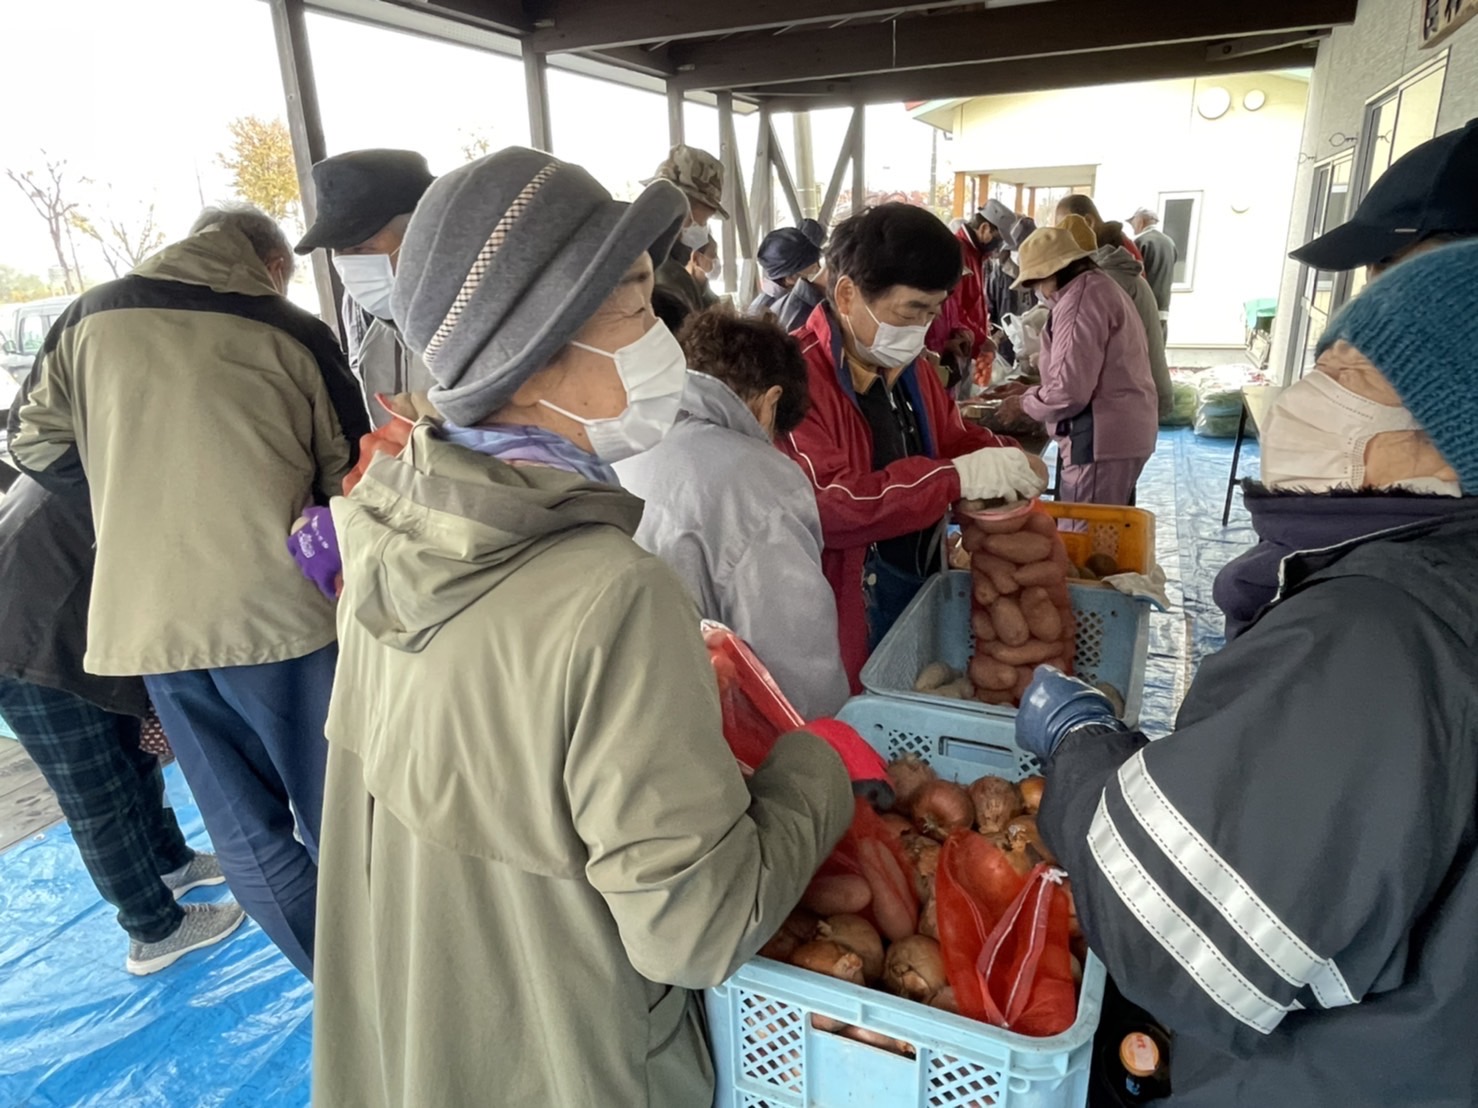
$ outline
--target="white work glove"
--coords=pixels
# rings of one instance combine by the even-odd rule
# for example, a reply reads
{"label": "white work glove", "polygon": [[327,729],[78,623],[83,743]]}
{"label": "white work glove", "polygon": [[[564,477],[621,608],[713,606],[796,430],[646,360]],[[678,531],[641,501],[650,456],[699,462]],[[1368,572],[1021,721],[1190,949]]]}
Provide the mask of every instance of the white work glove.
{"label": "white work glove", "polygon": [[952,460],[960,476],[962,499],[990,499],[1001,498],[1009,502],[1036,497],[1044,491],[1047,485],[1046,479],[1035,471],[1023,451],[1014,447],[994,447],[979,450]]}

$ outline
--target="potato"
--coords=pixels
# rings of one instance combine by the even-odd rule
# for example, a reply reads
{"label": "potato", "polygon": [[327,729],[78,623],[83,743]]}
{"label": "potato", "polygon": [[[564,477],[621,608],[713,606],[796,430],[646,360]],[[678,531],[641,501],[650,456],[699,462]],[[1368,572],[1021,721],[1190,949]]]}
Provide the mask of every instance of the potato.
{"label": "potato", "polygon": [[1021,532],[1016,534],[990,535],[985,542],[985,552],[1017,565],[1023,565],[1050,560],[1055,545],[1054,540],[1032,532]]}
{"label": "potato", "polygon": [[1033,666],[1045,664],[1054,659],[1060,659],[1063,653],[1063,644],[1059,642],[1045,642],[1038,640],[1031,640],[1020,646],[1009,646],[1002,642],[988,643],[985,650],[992,658],[1013,666]]}
{"label": "potato", "polygon": [[1050,559],[1017,568],[1013,574],[1015,581],[1024,588],[1032,586],[1049,586],[1062,583],[1066,579],[1067,573],[1066,567]]}
{"label": "potato", "polygon": [[1040,640],[1054,642],[1062,640],[1063,622],[1058,608],[1053,602],[1046,589],[1039,586],[1034,586],[1024,590],[1020,599],[1020,608],[1029,628],[1031,637]]}
{"label": "potato", "polygon": [[934,690],[953,681],[959,676],[953,668],[942,662],[935,662],[928,665],[919,673],[914,686],[915,691],[924,692]]}
{"label": "potato", "polygon": [[984,644],[997,641],[998,637],[988,611],[977,609],[972,613],[971,627],[977,649]]}
{"label": "potato", "polygon": [[991,606],[991,618],[1000,641],[1009,646],[1023,646],[1031,637],[1031,632],[1020,606],[1014,598],[1004,595]]}
{"label": "potato", "polygon": [[1114,558],[1106,553],[1095,553],[1085,560],[1084,567],[1100,579],[1118,574],[1120,569]]}
{"label": "potato", "polygon": [[986,654],[980,654],[973,659],[970,668],[970,676],[978,690],[1007,691],[1013,689],[1017,679],[1015,667],[997,660]]}
{"label": "potato", "polygon": [[936,691],[936,695],[950,696],[955,699],[968,700],[973,699],[975,695],[975,686],[968,676],[963,676]]}
{"label": "potato", "polygon": [[[972,555],[972,568],[977,575],[986,574],[997,592],[1002,595],[1010,595],[1018,592],[1020,587],[1014,577],[1015,566],[1010,562],[985,552]],[[1016,536],[991,536],[995,538],[1010,537]]]}

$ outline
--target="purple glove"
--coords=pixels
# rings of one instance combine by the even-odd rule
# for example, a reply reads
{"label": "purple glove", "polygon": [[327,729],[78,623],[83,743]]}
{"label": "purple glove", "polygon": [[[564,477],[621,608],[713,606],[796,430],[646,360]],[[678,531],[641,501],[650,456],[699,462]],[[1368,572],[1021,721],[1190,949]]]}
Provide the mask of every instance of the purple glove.
{"label": "purple glove", "polygon": [[326,598],[336,600],[342,580],[342,562],[330,508],[314,506],[306,509],[303,514],[305,523],[288,537],[288,548],[303,575],[313,583]]}

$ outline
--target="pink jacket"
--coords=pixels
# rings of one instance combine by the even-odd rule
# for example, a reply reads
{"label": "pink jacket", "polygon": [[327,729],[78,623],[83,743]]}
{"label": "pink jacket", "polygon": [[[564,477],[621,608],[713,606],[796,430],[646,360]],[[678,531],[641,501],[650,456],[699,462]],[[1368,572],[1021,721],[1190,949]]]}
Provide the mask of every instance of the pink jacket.
{"label": "pink jacket", "polygon": [[1048,324],[1042,335],[1039,357],[1041,384],[1028,389],[1021,398],[1022,408],[1030,417],[1041,420],[1059,440],[1066,464],[1088,464],[1094,461],[1146,459],[1153,454],[1158,430],[1158,397],[1150,367],[1145,332],[1134,304],[1112,278],[1097,269],[1083,273],[1054,295]]}

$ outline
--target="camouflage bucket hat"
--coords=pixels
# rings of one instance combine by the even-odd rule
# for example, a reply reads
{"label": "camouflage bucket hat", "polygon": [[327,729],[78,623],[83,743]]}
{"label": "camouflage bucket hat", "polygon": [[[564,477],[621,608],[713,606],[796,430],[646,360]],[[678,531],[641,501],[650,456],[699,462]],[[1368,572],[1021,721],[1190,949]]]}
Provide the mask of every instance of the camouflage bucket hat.
{"label": "camouflage bucket hat", "polygon": [[722,204],[723,184],[723,169],[719,160],[706,151],[683,144],[672,147],[667,158],[661,164],[653,177],[641,182],[646,186],[657,180],[665,180],[674,184],[692,201],[697,201],[714,209],[718,217],[728,219],[729,214]]}

